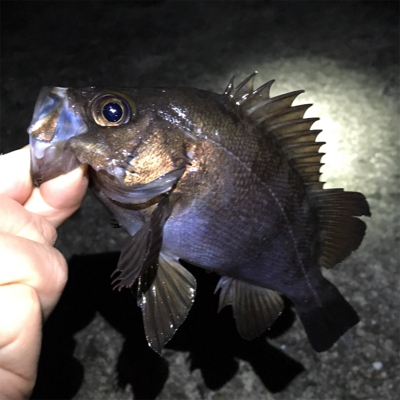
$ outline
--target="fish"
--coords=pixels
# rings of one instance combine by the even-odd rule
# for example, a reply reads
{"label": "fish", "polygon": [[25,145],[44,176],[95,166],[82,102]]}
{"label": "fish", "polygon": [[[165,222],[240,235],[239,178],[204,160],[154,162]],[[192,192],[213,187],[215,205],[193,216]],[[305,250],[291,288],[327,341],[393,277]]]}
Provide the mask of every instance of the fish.
{"label": "fish", "polygon": [[311,129],[317,118],[303,117],[312,104],[292,105],[303,89],[271,97],[272,80],[254,89],[255,72],[236,86],[233,77],[222,94],[186,87],[142,88],[101,87],[71,88],[46,86],[40,91],[29,128],[31,155],[31,176],[36,186],[61,174],[65,174],[81,164],[88,164],[90,188],[120,226],[129,233],[130,238],[122,249],[112,283],[117,290],[126,287],[135,292],[142,313],[146,338],[150,347],[159,354],[186,318],[195,299],[197,283],[192,274],[183,266],[185,262],[221,276],[214,292],[219,295],[219,310],[231,305],[238,333],[249,340],[261,335],[276,321],[284,307],[283,296],[291,300],[314,351],[321,352],[330,349],[344,333],[359,322],[359,316],[335,286],[323,276],[322,269],[332,269],[357,249],[365,236],[366,224],[360,217],[371,215],[365,195],[338,188],[324,190],[320,177],[322,143],[316,140],[321,130]]}

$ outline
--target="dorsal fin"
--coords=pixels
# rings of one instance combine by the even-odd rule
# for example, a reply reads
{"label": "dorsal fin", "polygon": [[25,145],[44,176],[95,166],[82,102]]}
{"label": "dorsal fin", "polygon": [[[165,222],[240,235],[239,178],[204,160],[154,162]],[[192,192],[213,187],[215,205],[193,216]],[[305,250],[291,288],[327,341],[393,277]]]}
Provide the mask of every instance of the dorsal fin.
{"label": "dorsal fin", "polygon": [[356,192],[346,192],[342,189],[324,189],[322,190],[311,190],[310,195],[316,208],[317,206],[319,221],[319,265],[327,268],[331,268],[346,258],[350,253],[358,248],[365,234],[366,226],[364,222],[356,217],[363,216],[371,216],[368,204],[363,194]]}
{"label": "dorsal fin", "polygon": [[317,210],[319,221],[319,265],[329,269],[343,260],[353,251],[358,248],[364,236],[366,227],[364,222],[356,217],[361,216],[370,216],[369,206],[365,198],[361,193],[353,192],[346,192],[342,189],[323,189],[323,184],[320,180],[321,157],[325,154],[318,151],[325,142],[315,142],[320,130],[312,130],[311,127],[318,118],[304,118],[304,114],[311,104],[292,106],[294,99],[303,91],[299,90],[270,98],[270,89],[274,81],[272,80],[254,90],[253,84],[255,72],[235,88],[232,79],[225,92],[234,104],[240,107],[242,111],[256,123],[262,126],[268,133],[273,135],[280,143],[292,167],[297,170],[307,188],[309,198]]}
{"label": "dorsal fin", "polygon": [[321,130],[310,130],[313,124],[319,118],[303,118],[304,114],[311,104],[300,105],[292,107],[292,103],[302,90],[295,91],[270,98],[270,89],[274,81],[272,80],[254,90],[253,84],[256,73],[256,71],[234,88],[233,77],[224,92],[232,102],[240,107],[244,113],[257,123],[260,124],[280,142],[292,166],[297,170],[307,186],[317,189],[322,189],[323,183],[319,181],[320,176],[321,158],[324,153],[319,153],[319,149],[325,142],[314,142]]}

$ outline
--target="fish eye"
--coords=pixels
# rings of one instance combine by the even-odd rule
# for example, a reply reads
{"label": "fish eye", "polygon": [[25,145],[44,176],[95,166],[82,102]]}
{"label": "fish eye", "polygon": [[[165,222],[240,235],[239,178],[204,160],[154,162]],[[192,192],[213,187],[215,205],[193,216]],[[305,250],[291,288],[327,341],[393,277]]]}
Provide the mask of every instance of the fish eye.
{"label": "fish eye", "polygon": [[136,110],[134,102],[127,96],[121,93],[109,93],[105,94],[103,93],[95,98],[90,105],[91,116],[96,123],[101,126],[118,126],[126,123],[136,116]]}
{"label": "fish eye", "polygon": [[118,103],[113,102],[109,102],[102,108],[102,113],[105,119],[110,122],[118,122],[122,119],[124,110],[122,108]]}

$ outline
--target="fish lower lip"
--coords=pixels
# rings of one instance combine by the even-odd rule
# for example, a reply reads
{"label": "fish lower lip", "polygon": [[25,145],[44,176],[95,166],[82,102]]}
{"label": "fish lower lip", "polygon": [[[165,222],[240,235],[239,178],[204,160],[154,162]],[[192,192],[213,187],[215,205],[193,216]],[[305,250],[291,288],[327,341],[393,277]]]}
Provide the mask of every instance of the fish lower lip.
{"label": "fish lower lip", "polygon": [[[34,140],[31,136],[30,141],[30,154],[31,152],[30,170],[31,178],[35,186],[40,186],[44,181],[51,179],[51,178],[48,179],[48,174],[46,170],[46,166],[44,154],[44,149],[38,150],[38,144],[40,148],[40,143],[35,138]],[[37,153],[42,157],[36,157]]]}
{"label": "fish lower lip", "polygon": [[53,165],[49,163],[46,157],[41,158],[37,158],[33,156],[31,158],[31,178],[35,186],[39,186],[43,183],[67,172],[63,168],[61,165]]}
{"label": "fish lower lip", "polygon": [[38,187],[39,186],[43,183],[44,179],[43,175],[41,171],[42,169],[43,161],[42,159],[38,159],[34,157],[31,157],[31,176],[34,186]]}
{"label": "fish lower lip", "polygon": [[49,142],[41,142],[31,137],[30,143],[31,155],[31,177],[35,186],[40,186],[42,183],[67,173],[78,167],[80,163],[76,158],[72,152],[65,148],[65,142],[60,142],[55,145]]}

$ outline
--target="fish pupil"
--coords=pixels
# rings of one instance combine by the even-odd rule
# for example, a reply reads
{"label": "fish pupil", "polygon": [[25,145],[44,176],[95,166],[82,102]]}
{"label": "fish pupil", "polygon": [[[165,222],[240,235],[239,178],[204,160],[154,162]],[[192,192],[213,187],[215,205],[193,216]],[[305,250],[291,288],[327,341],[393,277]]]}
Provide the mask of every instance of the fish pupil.
{"label": "fish pupil", "polygon": [[123,112],[122,107],[118,104],[114,102],[108,102],[103,108],[102,112],[105,119],[110,122],[117,122],[122,118]]}

